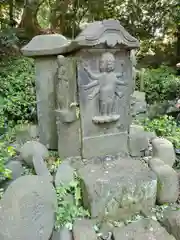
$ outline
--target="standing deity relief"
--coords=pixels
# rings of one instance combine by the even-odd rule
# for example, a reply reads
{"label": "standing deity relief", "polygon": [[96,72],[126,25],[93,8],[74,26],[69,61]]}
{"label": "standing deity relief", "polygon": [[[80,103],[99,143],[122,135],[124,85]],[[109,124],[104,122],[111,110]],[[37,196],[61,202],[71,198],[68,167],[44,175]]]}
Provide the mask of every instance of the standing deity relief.
{"label": "standing deity relief", "polygon": [[127,82],[125,81],[124,62],[121,62],[120,70],[119,74],[115,72],[115,65],[116,61],[114,55],[109,52],[105,52],[107,53],[103,53],[100,59],[99,64],[99,73],[95,73],[90,70],[86,64],[83,65],[84,70],[85,70],[89,77],[92,81],[88,84],[84,86],[84,90],[86,91],[91,89],[91,94],[89,94],[88,99],[91,100],[95,98],[96,97],[98,97],[99,107],[99,114],[98,116],[94,116],[92,120],[93,120],[94,123],[104,123],[115,122],[119,120],[120,116],[117,112],[116,114],[115,103],[116,97],[120,98],[121,99],[124,95],[124,89],[122,89],[122,86],[126,86]]}

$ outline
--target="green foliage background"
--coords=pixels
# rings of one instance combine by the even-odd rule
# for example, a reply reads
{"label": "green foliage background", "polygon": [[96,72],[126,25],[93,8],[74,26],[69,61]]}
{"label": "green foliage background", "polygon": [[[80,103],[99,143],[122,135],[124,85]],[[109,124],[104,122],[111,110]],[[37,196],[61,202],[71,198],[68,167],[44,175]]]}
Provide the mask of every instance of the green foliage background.
{"label": "green foliage background", "polygon": [[34,67],[33,60],[21,56],[19,57],[9,57],[4,59],[0,63],[0,87],[1,85],[0,92],[0,123],[3,128],[6,121],[10,124],[13,125],[19,121],[23,121],[27,120],[29,121],[33,121],[35,117],[36,106],[35,101],[35,91],[34,84],[35,86],[34,73]]}

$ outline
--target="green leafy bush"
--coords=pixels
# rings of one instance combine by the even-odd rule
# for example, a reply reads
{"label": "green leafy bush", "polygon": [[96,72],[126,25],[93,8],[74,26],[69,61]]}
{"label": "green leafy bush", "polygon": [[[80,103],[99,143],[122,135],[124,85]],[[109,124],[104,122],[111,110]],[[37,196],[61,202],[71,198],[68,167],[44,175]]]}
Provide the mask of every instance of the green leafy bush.
{"label": "green leafy bush", "polygon": [[[146,69],[143,75],[144,86],[144,90],[146,93],[146,99],[149,104],[151,104],[155,102],[160,102],[166,100],[172,100],[180,96],[180,77],[176,76],[175,74],[175,70],[172,68],[163,65],[159,68],[155,69]],[[136,88],[139,89],[139,82],[137,78],[137,81]]]}
{"label": "green leafy bush", "polygon": [[165,116],[160,117],[152,120],[148,119],[145,119],[143,123],[144,127],[145,130],[153,132],[153,131],[158,135],[156,136],[161,136],[166,138],[173,143],[174,147],[176,148],[180,148],[180,129],[177,125],[173,118],[173,117],[165,115]]}
{"label": "green leafy bush", "polygon": [[13,146],[10,145],[10,143],[14,138],[14,136],[13,131],[8,131],[0,140],[0,182],[4,180],[12,178],[11,177],[11,172],[10,170],[6,168],[6,164],[8,160],[12,157],[16,155],[16,152]]}
{"label": "green leafy bush", "polygon": [[61,185],[58,187],[56,189],[57,198],[58,202],[58,206],[56,214],[56,219],[55,228],[57,229],[61,227],[65,226],[71,230],[72,229],[72,225],[75,219],[84,217],[88,217],[89,215],[88,211],[84,209],[81,205],[81,199],[82,201],[80,184],[78,179],[71,181],[71,183],[67,186]]}
{"label": "green leafy bush", "polygon": [[33,60],[22,57],[17,58],[7,58],[0,62],[0,86],[1,84],[0,93],[0,127],[3,127],[6,121],[15,123],[18,121],[26,121],[24,120],[33,121],[33,112],[35,115],[35,100],[34,77],[34,69]]}

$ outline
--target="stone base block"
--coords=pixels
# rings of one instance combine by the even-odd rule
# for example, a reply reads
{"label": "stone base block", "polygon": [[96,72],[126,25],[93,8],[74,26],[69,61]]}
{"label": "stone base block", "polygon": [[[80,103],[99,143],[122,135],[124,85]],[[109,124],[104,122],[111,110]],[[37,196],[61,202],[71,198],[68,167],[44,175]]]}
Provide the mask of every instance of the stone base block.
{"label": "stone base block", "polygon": [[147,165],[139,160],[134,160],[130,158],[126,158],[116,157],[115,160],[101,162],[95,161],[98,159],[94,159],[78,170],[79,175],[82,180],[83,198],[84,206],[89,209],[92,219],[97,217],[100,219],[124,220],[131,216],[135,213],[142,211],[147,213],[150,208],[154,206],[156,200],[157,184],[157,180],[155,175],[147,166]]}
{"label": "stone base block", "polygon": [[119,152],[128,153],[128,149],[127,145],[128,139],[127,133],[118,133],[114,134],[110,134],[95,136],[83,138],[83,150],[82,155],[83,153],[83,158],[89,158],[98,156],[111,155],[118,154]]}

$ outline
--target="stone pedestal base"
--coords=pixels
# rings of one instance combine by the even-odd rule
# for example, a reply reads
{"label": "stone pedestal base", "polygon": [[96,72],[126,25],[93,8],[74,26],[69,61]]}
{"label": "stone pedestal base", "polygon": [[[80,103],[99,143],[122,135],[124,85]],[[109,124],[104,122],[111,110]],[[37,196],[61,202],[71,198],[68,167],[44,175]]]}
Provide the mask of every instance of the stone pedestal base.
{"label": "stone pedestal base", "polygon": [[92,218],[108,219],[117,220],[122,220],[127,219],[135,213],[148,210],[155,205],[157,188],[157,181],[156,177],[152,171],[148,168],[146,164],[139,160],[135,160],[130,158],[124,158],[116,157],[115,160],[101,162],[91,161],[86,165],[79,169],[79,175],[82,180],[83,198],[84,206],[89,209]]}

